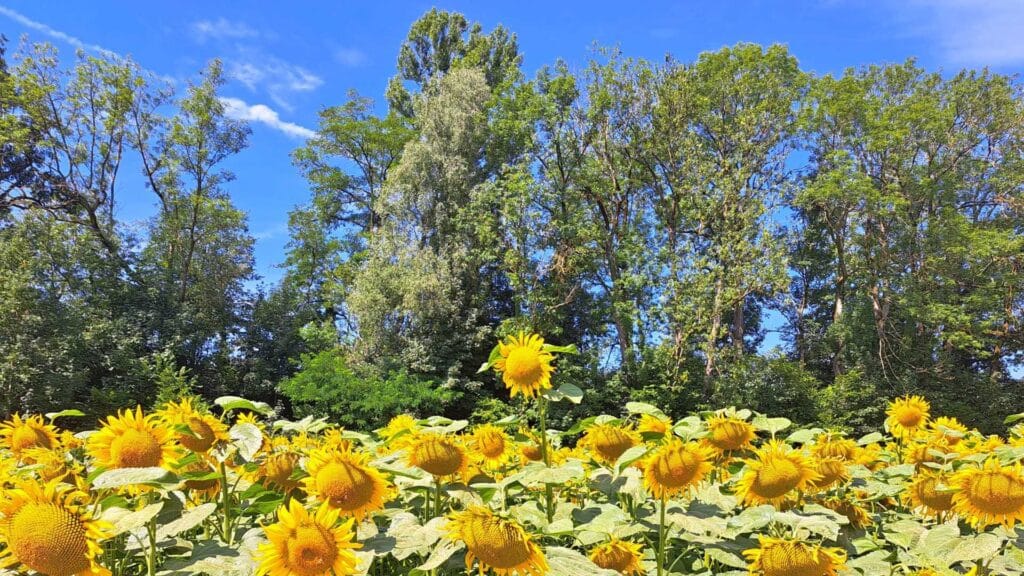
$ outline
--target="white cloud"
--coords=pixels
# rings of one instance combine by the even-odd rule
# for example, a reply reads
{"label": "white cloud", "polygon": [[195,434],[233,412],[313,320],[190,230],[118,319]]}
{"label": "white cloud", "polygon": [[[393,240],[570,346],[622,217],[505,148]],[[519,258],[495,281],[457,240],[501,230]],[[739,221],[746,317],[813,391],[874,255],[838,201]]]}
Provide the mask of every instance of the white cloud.
{"label": "white cloud", "polygon": [[226,62],[228,75],[242,83],[251,91],[265,90],[268,96],[278,105],[288,110],[294,109],[288,99],[292,94],[314,90],[324,83],[319,76],[300,66],[292,64],[278,58],[245,49],[242,60],[230,59]]}
{"label": "white cloud", "polygon": [[202,20],[192,23],[191,28],[193,33],[198,40],[202,41],[208,38],[219,39],[230,39],[253,38],[260,35],[257,31],[244,23],[229,20],[222,17],[214,21],[208,20]]}
{"label": "white cloud", "polygon": [[223,105],[227,116],[235,119],[262,123],[267,126],[280,131],[292,137],[308,139],[317,135],[314,131],[297,124],[281,120],[278,113],[264,104],[258,104],[250,105],[239,98],[220,97],[220,101]]}
{"label": "white cloud", "polygon": [[365,64],[368,60],[367,55],[361,50],[353,48],[341,48],[335,51],[335,60],[348,67],[355,67]]}
{"label": "white cloud", "polygon": [[37,31],[45,35],[68,44],[77,48],[97,52],[109,57],[121,59],[121,55],[97,45],[87,43],[74,36],[68,34],[64,32],[54,29],[47,25],[29,18],[16,11],[1,5],[0,6],[0,15],[5,16],[27,28]]}

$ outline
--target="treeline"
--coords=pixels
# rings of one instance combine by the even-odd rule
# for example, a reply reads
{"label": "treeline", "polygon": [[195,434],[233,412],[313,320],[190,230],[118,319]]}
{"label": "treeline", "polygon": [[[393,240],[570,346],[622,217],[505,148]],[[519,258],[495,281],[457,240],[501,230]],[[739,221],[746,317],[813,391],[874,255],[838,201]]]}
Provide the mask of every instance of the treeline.
{"label": "treeline", "polygon": [[[514,34],[500,26],[488,32],[457,14],[433,10],[414,23],[399,51],[398,68],[380,105],[360,95],[321,111],[317,135],[292,155],[311,187],[311,200],[292,211],[284,280],[265,293],[253,290],[252,236],[229,195],[223,160],[245,148],[248,129],[227,117],[217,95],[224,81],[217,62],[177,97],[132,62],[87,57],[65,72],[45,46],[21,55],[0,72],[0,412],[84,406],[99,412],[188,390],[204,395],[236,394],[273,403],[294,416],[327,415],[350,426],[374,426],[403,409],[492,418],[512,412],[494,379],[475,374],[500,334],[532,329],[556,343],[576,343],[582,354],[560,363],[556,377],[587,389],[584,410],[615,412],[629,399],[651,402],[674,414],[732,404],[831,427],[877,428],[887,398],[908,393],[924,394],[937,410],[987,430],[999,429],[1004,415],[1023,411],[1021,368],[1024,358],[1024,92],[1016,79],[980,70],[941,75],[908,61],[819,76],[803,70],[784,46],[736,45],[686,61],[649,62],[606,50],[580,71],[558,61],[527,78]],[[117,171],[127,157],[140,166],[158,212],[141,229],[116,220],[117,195],[145,193],[119,184]],[[759,354],[765,341],[784,343],[778,351]]]}

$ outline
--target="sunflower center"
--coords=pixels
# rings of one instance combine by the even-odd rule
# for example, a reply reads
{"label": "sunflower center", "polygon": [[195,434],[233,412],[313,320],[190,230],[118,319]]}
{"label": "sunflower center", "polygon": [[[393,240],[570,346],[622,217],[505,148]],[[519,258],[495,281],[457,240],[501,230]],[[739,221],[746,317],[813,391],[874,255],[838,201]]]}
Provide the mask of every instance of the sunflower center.
{"label": "sunflower center", "polygon": [[36,447],[41,447],[49,449],[53,447],[50,438],[42,431],[27,425],[16,427],[11,436],[11,448],[13,452],[18,453],[23,450]]}
{"label": "sunflower center", "polygon": [[836,459],[824,459],[819,461],[817,468],[817,472],[821,475],[821,478],[814,482],[814,486],[820,489],[826,488],[843,479],[846,474],[846,468],[843,461]]}
{"label": "sunflower center", "polygon": [[953,494],[950,492],[941,492],[937,490],[938,478],[928,478],[918,483],[916,487],[917,496],[924,505],[933,510],[940,512],[950,510],[953,505]]}
{"label": "sunflower center", "polygon": [[780,457],[773,457],[768,459],[757,473],[753,487],[753,493],[764,498],[779,498],[792,490],[799,484],[801,477],[801,472],[797,465],[788,458]]}
{"label": "sunflower center", "polygon": [[521,386],[532,386],[541,380],[543,376],[543,367],[537,352],[529,348],[521,347],[510,351],[505,361],[504,377]]}
{"label": "sunflower center", "polygon": [[374,482],[370,475],[364,470],[359,467],[347,462],[331,462],[322,467],[318,472],[315,479],[316,487],[319,494],[330,502],[333,507],[347,511],[359,508],[370,502],[374,493]]}
{"label": "sunflower center", "polygon": [[447,476],[455,473],[462,465],[464,456],[462,451],[457,446],[445,441],[436,440],[427,442],[417,448],[417,465],[424,470],[436,476]]}
{"label": "sunflower center", "polygon": [[179,435],[179,442],[191,451],[199,453],[205,452],[211,448],[215,439],[215,433],[211,426],[204,420],[200,417],[194,416],[188,420],[188,425],[193,435],[185,434]]}
{"label": "sunflower center", "polygon": [[145,430],[128,429],[112,440],[110,450],[111,460],[117,468],[154,467],[159,466],[162,459],[162,446],[152,434]]}
{"label": "sunflower center", "polygon": [[711,432],[710,442],[718,449],[728,451],[737,450],[743,447],[749,440],[748,429],[745,423],[735,422],[723,422],[714,426]]}
{"label": "sunflower center", "polygon": [[994,515],[1011,514],[1019,512],[1024,508],[1024,481],[1014,475],[1003,472],[987,472],[978,476],[966,492],[967,498],[979,511]]}
{"label": "sunflower center", "polygon": [[89,569],[90,565],[88,542],[85,528],[78,518],[64,508],[50,504],[38,503],[30,503],[23,506],[17,514],[10,520],[8,538],[8,544],[15,557],[21,562],[36,571],[51,576],[70,576]]}
{"label": "sunflower center", "polygon": [[613,544],[602,547],[596,551],[591,560],[602,569],[613,570],[620,573],[624,573],[634,568],[636,557],[631,551],[620,545]]}
{"label": "sunflower center", "polygon": [[268,482],[286,490],[291,490],[298,486],[298,481],[291,479],[298,457],[290,453],[274,454],[268,458],[264,465],[263,474]]}
{"label": "sunflower center", "polygon": [[924,419],[925,415],[923,412],[913,407],[904,407],[895,411],[894,416],[901,426],[908,428],[915,428],[919,426]]}
{"label": "sunflower center", "polygon": [[653,470],[654,475],[659,484],[672,488],[682,487],[692,482],[699,470],[700,459],[695,454],[681,450],[673,450],[659,458]]}
{"label": "sunflower center", "polygon": [[482,435],[479,439],[478,447],[481,453],[486,457],[490,459],[496,459],[503,455],[505,448],[505,442],[500,433],[491,432]]}
{"label": "sunflower center", "polygon": [[483,564],[501,570],[519,567],[530,560],[532,553],[529,543],[520,529],[513,524],[494,518],[478,518],[468,524],[465,537],[467,547]]}
{"label": "sunflower center", "polygon": [[610,428],[598,432],[592,446],[601,457],[610,462],[614,462],[627,450],[635,445],[635,441],[626,433],[616,428]]}
{"label": "sunflower center", "polygon": [[823,576],[828,568],[828,561],[826,557],[814,554],[812,550],[794,543],[775,544],[765,549],[761,556],[761,564],[764,576]]}
{"label": "sunflower center", "polygon": [[338,555],[338,550],[331,535],[319,526],[313,525],[300,525],[295,529],[287,546],[287,566],[292,573],[302,576],[319,576],[327,573],[332,567]]}

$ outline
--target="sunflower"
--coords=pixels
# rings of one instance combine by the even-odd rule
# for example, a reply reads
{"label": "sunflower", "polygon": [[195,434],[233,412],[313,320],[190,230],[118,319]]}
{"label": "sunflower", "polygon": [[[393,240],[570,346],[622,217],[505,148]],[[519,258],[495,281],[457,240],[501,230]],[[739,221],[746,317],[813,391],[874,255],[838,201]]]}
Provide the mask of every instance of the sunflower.
{"label": "sunflower", "polygon": [[51,576],[63,576],[110,575],[109,571],[97,564],[96,557],[103,551],[98,542],[106,537],[110,527],[105,523],[94,519],[86,509],[87,495],[55,479],[41,485],[35,482],[19,483],[16,488],[5,492],[0,502],[0,512],[4,516],[0,523],[0,542],[5,545],[0,552],[0,569],[20,564],[37,572]]}
{"label": "sunflower", "polygon": [[485,466],[494,469],[499,468],[509,461],[514,452],[514,445],[511,439],[502,429],[490,424],[485,424],[475,429],[470,440],[475,453],[479,456]]}
{"label": "sunflower", "polygon": [[810,447],[812,454],[819,459],[824,459],[833,458],[848,461],[856,461],[859,456],[861,449],[854,441],[839,434],[832,432],[826,432],[819,436]]}
{"label": "sunflower", "polygon": [[839,548],[827,548],[797,540],[790,540],[759,536],[759,548],[749,549],[742,552],[749,560],[749,575],[754,576],[835,576],[838,570],[845,569],[846,552]]}
{"label": "sunflower", "polygon": [[950,480],[950,486],[958,490],[953,496],[954,510],[966,519],[975,528],[983,528],[993,524],[1000,524],[1011,530],[1017,522],[1024,521],[1024,476],[1020,462],[1004,467],[997,458],[993,457],[987,460],[982,468],[968,468],[955,473]]}
{"label": "sunflower", "polygon": [[807,490],[820,477],[811,460],[801,452],[790,448],[782,442],[773,440],[756,451],[754,458],[746,459],[747,470],[737,484],[737,492],[743,503],[755,505],[769,503],[777,506],[783,503],[794,490]]}
{"label": "sunflower", "polygon": [[852,527],[859,529],[863,529],[872,524],[872,519],[868,510],[854,500],[834,496],[825,499],[820,502],[821,505],[833,511],[846,517]]}
{"label": "sunflower", "polygon": [[361,548],[362,544],[353,541],[355,537],[353,529],[355,518],[338,524],[340,511],[332,508],[325,502],[319,506],[314,515],[310,515],[298,500],[292,499],[287,506],[282,506],[277,510],[278,522],[263,528],[269,541],[259,546],[258,553],[260,563],[257,572],[257,576],[342,576],[355,574],[358,560],[352,550]]}
{"label": "sunflower", "polygon": [[127,410],[119,412],[117,417],[111,415],[100,430],[89,437],[87,447],[88,452],[96,461],[98,465],[108,469],[146,467],[167,467],[175,459],[176,449],[171,433],[166,427],[159,425],[153,415],[144,416],[141,407],[137,407],[135,411]]}
{"label": "sunflower", "polygon": [[930,426],[934,434],[948,446],[955,446],[967,434],[968,430],[966,426],[961,423],[955,418],[943,416],[935,419]]}
{"label": "sunflower", "polygon": [[177,442],[189,450],[198,454],[207,453],[217,442],[229,442],[229,438],[227,426],[212,414],[201,412],[194,406],[191,399],[186,397],[177,402],[170,402],[163,408],[156,412],[157,417],[172,426],[179,429],[179,433],[176,438]]}
{"label": "sunflower", "polygon": [[953,508],[953,491],[947,488],[948,478],[943,474],[925,471],[921,471],[913,477],[903,495],[904,500],[909,502],[911,507],[924,516],[936,517]]}
{"label": "sunflower", "polygon": [[390,419],[385,427],[379,430],[379,436],[389,445],[396,449],[405,448],[411,438],[419,429],[419,425],[417,419],[409,414],[400,414]]}
{"label": "sunflower", "polygon": [[392,494],[392,488],[379,471],[368,464],[369,456],[355,452],[332,449],[321,449],[313,452],[307,460],[306,467],[309,475],[304,481],[306,492],[329,504],[333,508],[340,510],[344,515],[356,518],[360,522],[370,513],[381,509]]}
{"label": "sunflower", "polygon": [[551,353],[544,350],[544,340],[538,335],[521,332],[516,335],[511,335],[498,345],[499,357],[493,363],[494,369],[502,373],[503,382],[511,391],[511,398],[520,395],[529,398],[551,388],[550,377],[555,368],[551,365],[554,357]]}
{"label": "sunflower", "polygon": [[680,440],[674,438],[662,446],[648,458],[644,466],[644,485],[655,497],[660,499],[682,493],[701,482],[712,468],[711,460],[715,457],[712,450],[695,442],[684,443]]}
{"label": "sunflower", "polygon": [[299,469],[300,455],[294,452],[276,452],[268,455],[260,464],[255,476],[260,483],[267,487],[277,489],[285,493],[289,493],[299,487],[301,481],[293,478],[295,471]]}
{"label": "sunflower", "polygon": [[407,462],[439,478],[463,472],[469,463],[467,454],[459,442],[450,436],[434,433],[423,433],[416,436],[407,449]]}
{"label": "sunflower", "polygon": [[756,436],[756,430],[751,424],[742,419],[731,416],[712,416],[707,421],[709,433],[705,440],[718,454],[724,455],[730,452],[747,449],[752,446],[752,442]]}
{"label": "sunflower", "polygon": [[633,576],[643,574],[641,563],[642,556],[640,544],[620,540],[616,538],[607,543],[595,547],[591,552],[589,557],[592,562],[603,569],[613,570],[624,576]]}
{"label": "sunflower", "polygon": [[637,426],[637,431],[642,434],[646,433],[666,435],[672,429],[672,421],[668,417],[649,414],[642,414],[639,422]]}
{"label": "sunflower", "polygon": [[819,476],[819,478],[811,482],[812,488],[817,491],[823,491],[827,490],[835,485],[841,485],[850,480],[851,476],[847,463],[843,460],[838,458],[816,458],[815,468]]}
{"label": "sunflower", "polygon": [[543,460],[542,447],[530,441],[529,443],[522,443],[520,446],[521,452],[526,459],[537,462]]}
{"label": "sunflower", "polygon": [[23,455],[24,461],[32,463],[32,468],[43,482],[54,480],[75,484],[75,480],[83,470],[81,464],[69,459],[64,451],[59,451],[42,448],[32,448],[24,450]]}
{"label": "sunflower", "polygon": [[32,415],[23,419],[16,412],[10,419],[0,424],[0,442],[12,452],[15,457],[20,457],[24,449],[37,448],[53,449],[59,445],[56,427],[46,423],[40,415]]}
{"label": "sunflower", "polygon": [[584,436],[578,444],[589,449],[595,460],[604,464],[614,464],[625,451],[640,443],[640,439],[637,433],[627,427],[623,427],[610,424],[602,424],[589,427]]}
{"label": "sunflower", "polygon": [[492,569],[497,576],[543,576],[549,569],[546,560],[538,546],[518,523],[498,516],[485,506],[473,505],[463,511],[450,515],[447,527],[449,539],[463,542],[467,547],[466,562],[467,573],[471,573],[474,560],[478,561],[481,574]]}
{"label": "sunflower", "polygon": [[930,406],[926,400],[919,396],[906,396],[894,400],[887,409],[887,418],[885,422],[886,429],[899,438],[911,436],[918,430],[924,427],[928,422]]}

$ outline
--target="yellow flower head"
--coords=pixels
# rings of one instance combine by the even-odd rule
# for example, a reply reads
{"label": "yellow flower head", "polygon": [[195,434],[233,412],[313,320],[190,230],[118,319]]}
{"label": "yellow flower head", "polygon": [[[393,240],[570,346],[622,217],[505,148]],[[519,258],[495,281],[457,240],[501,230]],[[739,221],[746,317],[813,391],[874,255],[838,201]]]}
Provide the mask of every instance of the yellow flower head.
{"label": "yellow flower head", "polygon": [[277,512],[278,522],[263,528],[269,541],[259,546],[258,553],[260,563],[257,572],[257,576],[343,576],[355,574],[358,560],[352,550],[361,548],[362,544],[354,541],[354,518],[338,525],[339,511],[330,507],[326,502],[320,505],[314,515],[310,515],[298,500],[292,499],[287,506],[280,507]]}
{"label": "yellow flower head", "polygon": [[749,575],[754,576],[836,576],[838,570],[845,568],[846,553],[840,548],[828,548],[799,541],[759,536],[759,548],[743,551],[749,562]]}
{"label": "yellow flower head", "polygon": [[407,448],[407,460],[409,464],[417,467],[437,477],[444,477],[463,472],[469,463],[467,454],[459,441],[452,437],[435,433],[423,433],[417,435]]}
{"label": "yellow flower head", "polygon": [[918,430],[927,425],[929,416],[930,405],[925,399],[919,396],[906,396],[894,400],[888,407],[885,424],[888,430],[896,437],[906,437],[911,436]]}
{"label": "yellow flower head", "polygon": [[467,547],[466,562],[467,573],[471,573],[474,561],[478,561],[481,574],[493,569],[497,576],[544,576],[549,569],[546,560],[538,546],[518,523],[497,516],[487,507],[474,505],[463,511],[450,515],[447,527],[450,540],[463,542]]}
{"label": "yellow flower head", "polygon": [[256,479],[265,486],[279,490],[287,494],[299,487],[301,481],[292,477],[299,467],[300,455],[294,452],[285,451],[271,453],[261,462],[256,472]]}
{"label": "yellow flower head", "polygon": [[43,448],[32,448],[23,451],[23,460],[32,463],[34,471],[43,482],[48,482],[52,480],[56,480],[74,484],[76,479],[83,469],[81,465],[67,457],[66,453],[61,450],[51,450]]}
{"label": "yellow flower head", "polygon": [[660,499],[683,493],[701,482],[711,470],[714,454],[712,450],[696,442],[683,443],[681,440],[673,438],[648,457],[644,466],[644,485],[655,497]]}
{"label": "yellow flower head", "polygon": [[608,465],[614,464],[624,452],[640,443],[639,435],[629,428],[610,424],[601,424],[590,426],[578,444],[589,449],[595,460]]}
{"label": "yellow flower head", "polygon": [[945,445],[952,446],[957,445],[963,437],[967,434],[968,430],[966,426],[961,423],[955,418],[943,416],[935,419],[931,424],[931,428],[937,439],[943,440]]}
{"label": "yellow flower head", "polygon": [[811,459],[798,450],[792,449],[782,442],[773,440],[756,451],[754,458],[745,460],[747,470],[737,484],[737,494],[744,504],[757,505],[768,503],[779,506],[796,490],[804,491],[811,487],[813,482],[820,477],[815,468]]}
{"label": "yellow flower head", "polygon": [[96,563],[96,558],[102,551],[99,541],[105,538],[109,525],[92,518],[86,509],[87,495],[57,480],[41,485],[35,482],[20,483],[15,489],[5,492],[0,500],[0,512],[4,518],[0,522],[0,542],[5,545],[0,552],[0,569],[20,564],[37,572],[50,576],[94,576],[111,574]]}
{"label": "yellow flower head", "polygon": [[845,484],[851,477],[847,462],[838,458],[817,458],[815,461],[815,469],[820,477],[811,482],[812,489],[816,491],[825,491],[837,485]]}
{"label": "yellow flower head", "polygon": [[538,335],[521,332],[516,335],[507,337],[499,346],[500,357],[493,362],[494,369],[502,373],[503,382],[511,391],[511,398],[520,395],[530,398],[551,388],[550,377],[554,370],[552,364],[554,357],[551,353],[544,350],[544,340]]}
{"label": "yellow flower head", "polygon": [[666,435],[672,428],[672,420],[666,417],[661,417],[649,414],[642,414],[636,430],[640,433],[650,433]]}
{"label": "yellow flower head", "polygon": [[379,436],[387,443],[395,448],[404,448],[412,437],[419,429],[419,425],[417,419],[408,414],[399,414],[391,419],[385,427],[379,430]]}
{"label": "yellow flower head", "polygon": [[523,455],[528,460],[537,462],[543,460],[542,447],[535,443],[531,442],[521,444],[520,448]]}
{"label": "yellow flower head", "polygon": [[988,459],[982,468],[966,468],[954,474],[949,482],[957,491],[953,496],[954,510],[976,528],[983,528],[993,524],[1000,524],[1011,530],[1017,522],[1024,521],[1024,476],[1020,462],[1006,467],[1001,465],[998,459],[993,457]]}
{"label": "yellow flower head", "polygon": [[135,411],[127,410],[120,412],[118,416],[110,416],[100,430],[88,438],[87,451],[95,460],[98,465],[108,469],[146,467],[167,467],[175,460],[176,451],[171,432],[166,427],[159,424],[153,415],[144,416],[140,406]]}
{"label": "yellow flower head", "polygon": [[46,423],[40,415],[32,415],[23,419],[16,412],[10,419],[0,424],[0,442],[13,453],[15,457],[20,457],[24,450],[34,448],[54,449],[59,445],[57,436],[58,432],[54,426]]}
{"label": "yellow flower head", "polygon": [[354,517],[360,522],[368,514],[381,509],[392,494],[392,487],[378,470],[368,464],[369,458],[365,455],[350,451],[332,450],[315,450],[310,456],[306,464],[309,475],[305,480],[305,489],[307,493],[327,503],[333,508],[340,510],[344,515]]}
{"label": "yellow flower head", "polygon": [[624,576],[634,576],[643,574],[641,545],[613,538],[610,542],[595,547],[591,552],[589,557],[592,562],[603,569],[613,570]]}
{"label": "yellow flower head", "polygon": [[751,424],[742,419],[731,416],[712,416],[707,421],[709,433],[705,440],[716,452],[723,455],[727,453],[750,448],[756,435],[756,430]]}
{"label": "yellow flower head", "polygon": [[188,432],[180,431],[176,438],[177,442],[189,450],[198,454],[206,453],[218,442],[226,442],[230,440],[227,426],[217,418],[210,414],[201,412],[194,406],[191,399],[186,397],[177,402],[170,402],[163,408],[156,412],[156,416],[171,426],[187,428]]}
{"label": "yellow flower head", "polygon": [[509,436],[500,428],[491,424],[485,424],[475,428],[470,440],[475,453],[486,467],[498,468],[509,461],[514,452],[514,444]]}
{"label": "yellow flower head", "polygon": [[829,432],[823,434],[816,439],[815,443],[810,446],[811,451],[814,456],[821,459],[833,458],[848,461],[856,461],[862,449],[852,440],[835,433]]}
{"label": "yellow flower head", "polygon": [[859,529],[863,529],[872,524],[873,522],[868,510],[854,500],[833,496],[820,501],[821,505],[833,511],[846,517],[852,527]]}
{"label": "yellow flower head", "polygon": [[912,508],[924,516],[934,517],[953,508],[953,491],[948,488],[947,483],[948,479],[945,475],[928,471],[919,471],[912,479],[903,495],[904,500],[909,502]]}

